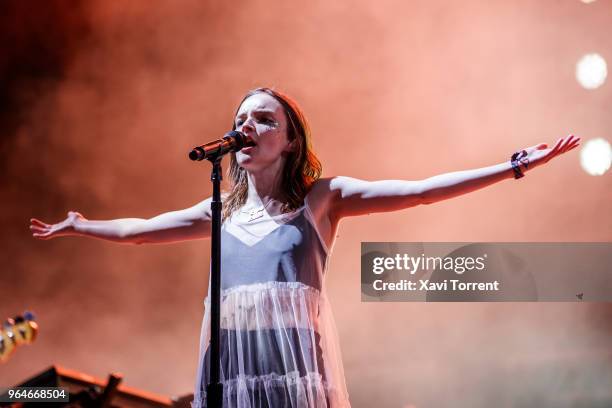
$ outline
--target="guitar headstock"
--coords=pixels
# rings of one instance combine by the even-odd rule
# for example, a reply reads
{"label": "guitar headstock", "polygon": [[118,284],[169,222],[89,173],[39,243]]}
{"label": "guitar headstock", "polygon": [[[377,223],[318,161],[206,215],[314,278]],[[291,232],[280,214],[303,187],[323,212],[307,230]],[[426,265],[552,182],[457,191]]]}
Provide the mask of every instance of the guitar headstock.
{"label": "guitar headstock", "polygon": [[18,346],[31,343],[35,340],[38,330],[38,326],[34,319],[34,315],[30,312],[26,312],[22,315],[18,315],[13,318],[8,318],[4,323],[0,329],[0,362],[5,362],[15,350]]}

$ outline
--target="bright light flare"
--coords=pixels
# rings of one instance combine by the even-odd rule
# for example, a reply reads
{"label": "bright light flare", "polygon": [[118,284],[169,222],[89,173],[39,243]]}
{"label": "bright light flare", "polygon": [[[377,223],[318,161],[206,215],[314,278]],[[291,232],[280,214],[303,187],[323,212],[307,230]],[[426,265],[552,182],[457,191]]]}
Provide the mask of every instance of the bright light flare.
{"label": "bright light flare", "polygon": [[607,75],[607,65],[605,59],[597,53],[591,53],[583,56],[578,62],[576,66],[576,80],[586,89],[595,89],[601,86],[605,82]]}
{"label": "bright light flare", "polygon": [[591,139],[585,143],[580,153],[580,163],[583,169],[590,175],[597,176],[602,175],[610,169],[612,161],[612,148],[609,142],[601,137],[596,139]]}

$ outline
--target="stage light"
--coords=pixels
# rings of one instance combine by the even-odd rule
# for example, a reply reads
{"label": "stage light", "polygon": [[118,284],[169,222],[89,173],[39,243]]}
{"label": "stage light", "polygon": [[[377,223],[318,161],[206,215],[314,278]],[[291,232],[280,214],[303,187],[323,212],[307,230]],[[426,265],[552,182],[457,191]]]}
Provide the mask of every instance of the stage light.
{"label": "stage light", "polygon": [[603,57],[596,53],[592,53],[583,56],[578,62],[576,66],[576,79],[585,89],[595,89],[601,86],[605,82],[607,75],[607,64]]}
{"label": "stage light", "polygon": [[594,2],[597,0],[581,0],[582,3],[589,4]]}
{"label": "stage light", "polygon": [[590,175],[602,175],[610,169],[612,161],[612,149],[610,143],[606,140],[602,138],[595,139],[592,139],[586,142],[580,153],[580,162],[583,169]]}

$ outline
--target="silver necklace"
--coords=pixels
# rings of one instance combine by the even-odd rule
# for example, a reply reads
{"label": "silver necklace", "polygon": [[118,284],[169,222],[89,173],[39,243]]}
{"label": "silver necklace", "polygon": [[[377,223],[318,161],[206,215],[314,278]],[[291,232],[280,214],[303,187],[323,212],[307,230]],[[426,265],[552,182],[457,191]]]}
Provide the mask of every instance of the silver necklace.
{"label": "silver necklace", "polygon": [[254,208],[248,211],[241,210],[241,213],[244,213],[249,215],[249,220],[248,218],[247,222],[251,222],[258,219],[263,217],[264,213],[264,210],[275,200],[271,200],[260,208]]}

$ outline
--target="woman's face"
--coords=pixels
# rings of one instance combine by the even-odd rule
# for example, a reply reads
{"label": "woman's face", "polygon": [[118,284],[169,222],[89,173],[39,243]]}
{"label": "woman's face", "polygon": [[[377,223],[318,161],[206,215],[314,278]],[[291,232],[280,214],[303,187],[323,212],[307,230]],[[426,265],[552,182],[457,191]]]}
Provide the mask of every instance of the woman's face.
{"label": "woman's face", "polygon": [[284,155],[290,151],[290,146],[287,135],[287,119],[282,105],[273,96],[263,93],[257,93],[247,98],[241,105],[235,118],[235,129],[252,138],[256,145],[251,147],[247,147],[236,153],[236,159],[239,165],[248,171],[255,171],[275,165],[281,170],[284,162]]}

